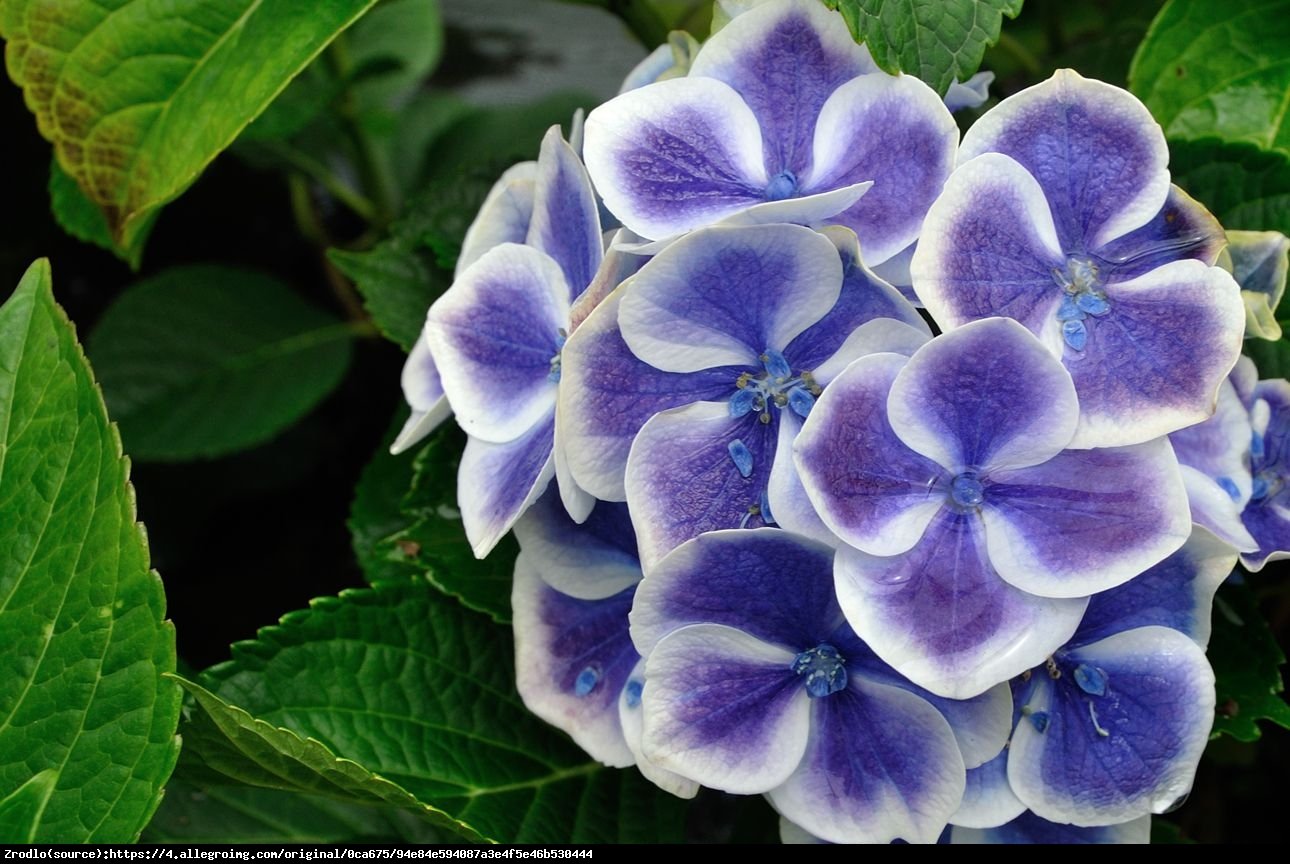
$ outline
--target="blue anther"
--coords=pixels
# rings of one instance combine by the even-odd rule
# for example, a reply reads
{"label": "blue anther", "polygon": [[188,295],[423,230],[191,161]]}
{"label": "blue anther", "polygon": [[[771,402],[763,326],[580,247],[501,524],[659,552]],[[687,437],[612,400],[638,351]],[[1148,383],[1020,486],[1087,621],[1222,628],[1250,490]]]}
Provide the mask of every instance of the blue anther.
{"label": "blue anther", "polygon": [[643,682],[633,679],[628,681],[624,691],[625,702],[628,708],[635,708],[640,705],[643,686]]}
{"label": "blue anther", "polygon": [[1036,711],[1029,714],[1029,718],[1036,731],[1042,734],[1046,730],[1049,721],[1049,717],[1047,713],[1042,711]]}
{"label": "blue anther", "polygon": [[751,475],[753,468],[753,455],[747,446],[739,439],[735,439],[728,444],[728,452],[742,478],[747,478]]}
{"label": "blue anther", "polygon": [[965,473],[955,476],[951,482],[951,497],[954,503],[965,509],[970,509],[978,506],[984,501],[984,489],[982,484],[973,474]]}
{"label": "blue anther", "polygon": [[1064,294],[1056,316],[1059,321],[1080,320],[1084,318],[1085,314],[1077,305],[1075,299],[1070,294]]}
{"label": "blue anther", "polygon": [[574,692],[577,697],[585,697],[591,693],[599,681],[600,677],[600,671],[594,666],[586,666],[578,675],[574,684]]}
{"label": "blue anther", "polygon": [[772,177],[764,192],[764,196],[767,201],[778,201],[793,197],[797,191],[797,180],[793,172],[785,170]]}
{"label": "blue anther", "polygon": [[1080,351],[1084,350],[1087,340],[1087,331],[1084,323],[1080,320],[1071,320],[1063,323],[1062,328],[1062,333],[1064,341],[1068,345],[1075,350]]}
{"label": "blue anther", "polygon": [[1076,304],[1080,310],[1090,315],[1101,317],[1108,314],[1110,310],[1110,306],[1105,298],[1090,292],[1085,292],[1078,295],[1076,299]]}
{"label": "blue anther", "polygon": [[798,386],[791,389],[788,395],[788,402],[791,409],[802,418],[808,417],[815,403],[815,397],[807,390],[803,387]]}
{"label": "blue anther", "polygon": [[772,379],[781,382],[786,381],[792,376],[791,367],[782,353],[773,349],[767,348],[762,355],[764,367]]}
{"label": "blue anther", "polygon": [[744,416],[753,410],[759,395],[758,389],[754,387],[749,387],[736,391],[730,400],[729,405],[730,415],[735,418]]}
{"label": "blue anther", "polygon": [[1232,479],[1225,476],[1217,477],[1216,481],[1221,488],[1226,492],[1233,501],[1239,501],[1241,494],[1240,489]]}
{"label": "blue anther", "polygon": [[1076,683],[1083,692],[1095,696],[1102,696],[1106,694],[1107,677],[1105,672],[1099,668],[1080,663],[1074,668],[1073,677]]}
{"label": "blue anther", "polygon": [[848,676],[845,667],[845,661],[834,646],[827,643],[821,643],[816,647],[800,653],[795,658],[791,666],[792,671],[804,678],[804,686],[810,698],[819,698],[838,692],[847,686]]}
{"label": "blue anther", "polygon": [[759,514],[764,524],[769,525],[775,522],[769,503],[767,490],[762,490],[759,503]]}

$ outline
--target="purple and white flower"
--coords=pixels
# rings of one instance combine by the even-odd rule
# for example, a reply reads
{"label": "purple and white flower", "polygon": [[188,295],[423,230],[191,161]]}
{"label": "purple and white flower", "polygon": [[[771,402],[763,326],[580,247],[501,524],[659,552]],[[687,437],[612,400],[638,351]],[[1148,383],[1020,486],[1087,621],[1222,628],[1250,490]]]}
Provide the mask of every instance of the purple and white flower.
{"label": "purple and white flower", "polygon": [[1118,824],[1094,827],[1081,827],[1051,822],[1028,811],[1005,824],[995,827],[983,829],[952,826],[950,836],[950,844],[999,844],[1082,845],[1086,844],[1141,845],[1150,843],[1151,816],[1144,816]]}
{"label": "purple and white flower", "polygon": [[1049,80],[1010,97],[981,117],[964,137],[957,168],[929,213],[911,267],[914,289],[938,324],[947,330],[986,316],[1004,315],[1024,323],[1071,372],[1080,401],[1080,421],[1073,445],[1080,448],[1141,443],[1200,421],[1213,412],[1216,390],[1238,357],[1246,314],[1235,281],[1215,263],[1224,242],[1222,230],[1205,209],[1170,184],[1164,135],[1145,107],[1127,92],[1063,69]]}
{"label": "purple and white flower", "polygon": [[742,222],[787,222],[846,225],[859,234],[868,265],[876,265],[906,248],[917,237],[923,217],[949,173],[959,136],[956,124],[935,92],[913,76],[890,76],[877,71],[867,51],[855,43],[840,16],[812,0],[776,0],[741,13],[707,41],[693,61],[687,76],[630,90],[594,110],[587,118],[585,159],[608,209],[628,228],[645,238],[659,241],[736,217]]}
{"label": "purple and white flower", "polygon": [[1244,525],[1257,545],[1257,550],[1241,555],[1242,564],[1251,571],[1259,571],[1269,562],[1290,557],[1290,383],[1283,379],[1259,380],[1247,397],[1252,435],[1249,449],[1251,488],[1241,516]]}
{"label": "purple and white flower", "polygon": [[1284,296],[1290,264],[1290,239],[1278,231],[1246,231],[1232,230],[1227,232],[1228,244],[1226,251],[1234,278],[1240,286],[1247,316],[1246,338],[1282,339],[1282,330],[1275,313]]}
{"label": "purple and white flower", "polygon": [[1178,549],[1190,533],[1191,522],[1177,461],[1166,439],[1113,449],[1071,450],[1079,409],[1070,375],[1026,329],[1009,318],[991,318],[967,324],[924,345],[911,358],[879,353],[853,362],[829,387],[802,428],[794,448],[801,481],[825,524],[847,545],[838,556],[837,587],[840,602],[857,634],[881,657],[920,686],[945,696],[968,697],[1039,663],[1073,635],[1091,594],[1122,584]]}
{"label": "purple and white flower", "polygon": [[598,498],[630,502],[646,570],[670,549],[705,530],[778,524],[807,532],[817,522],[808,505],[797,506],[786,494],[784,510],[777,515],[777,492],[795,483],[787,448],[822,389],[851,359],[873,351],[911,352],[928,338],[926,326],[905,299],[863,267],[853,233],[832,227],[823,235],[797,225],[709,228],[691,233],[659,253],[590,315],[564,348],[561,399],[562,438],[573,480]]}
{"label": "purple and white flower", "polygon": [[962,797],[965,765],[981,763],[1003,747],[1012,709],[1006,684],[966,702],[940,699],[903,680],[865,646],[849,628],[833,595],[832,549],[778,529],[709,532],[675,549],[640,585],[631,616],[631,637],[646,660],[643,744],[645,755],[657,765],[711,787],[746,794],[766,793],[777,810],[812,834],[832,842],[935,842]]}

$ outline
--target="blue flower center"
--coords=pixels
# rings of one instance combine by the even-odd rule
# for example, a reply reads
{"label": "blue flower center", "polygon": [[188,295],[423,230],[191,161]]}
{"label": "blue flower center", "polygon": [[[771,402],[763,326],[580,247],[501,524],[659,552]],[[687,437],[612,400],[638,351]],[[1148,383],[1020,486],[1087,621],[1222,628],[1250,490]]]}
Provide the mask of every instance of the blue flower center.
{"label": "blue flower center", "polygon": [[798,654],[791,664],[792,671],[804,679],[803,684],[810,698],[820,698],[840,691],[847,686],[848,678],[844,659],[835,647],[827,643],[821,643],[815,647]]}
{"label": "blue flower center", "polygon": [[1109,314],[1111,307],[1102,286],[1097,265],[1090,259],[1082,256],[1069,256],[1064,270],[1054,268],[1052,276],[1057,285],[1062,288],[1064,294],[1056,315],[1062,326],[1062,336],[1067,345],[1078,352],[1084,350],[1088,336],[1087,321],[1090,317],[1099,318]]}
{"label": "blue flower center", "polygon": [[964,511],[970,511],[980,506],[984,500],[984,487],[977,475],[973,472],[964,472],[954,477],[950,484],[950,499],[957,508]]}
{"label": "blue flower center", "polygon": [[764,191],[764,198],[768,201],[776,201],[783,200],[793,197],[797,194],[797,178],[791,171],[783,170],[771,178]]}
{"label": "blue flower center", "polygon": [[549,365],[548,380],[558,383],[561,377],[562,357],[562,349],[567,340],[567,331],[561,327],[558,331],[556,341],[556,353],[550,358]]}
{"label": "blue flower center", "polygon": [[761,423],[769,424],[771,420],[770,408],[774,407],[782,410],[787,408],[803,418],[808,416],[821,389],[810,371],[804,370],[794,373],[788,361],[781,352],[767,348],[760,356],[763,366],[762,371],[741,373],[735,381],[735,391],[729,402],[730,415],[737,418],[757,411]]}

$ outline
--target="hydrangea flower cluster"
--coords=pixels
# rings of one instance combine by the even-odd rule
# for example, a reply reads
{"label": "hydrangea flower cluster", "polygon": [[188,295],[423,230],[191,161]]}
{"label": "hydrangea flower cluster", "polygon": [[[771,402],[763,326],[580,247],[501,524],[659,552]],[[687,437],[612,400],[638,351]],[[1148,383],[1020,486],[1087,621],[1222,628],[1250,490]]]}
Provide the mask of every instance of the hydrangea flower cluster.
{"label": "hydrangea flower cluster", "polygon": [[609,766],[634,766],[670,793],[690,797],[700,786],[766,797],[783,817],[784,839],[828,842],[1145,841],[1149,818],[1187,795],[1214,716],[1214,678],[1204,654],[1212,596],[1240,556],[1248,568],[1290,553],[1290,384],[1258,380],[1239,352],[1252,295],[1279,297],[1285,245],[1254,237],[1229,255],[1222,227],[1170,180],[1163,132],[1131,94],[1067,71],[998,103],[961,140],[947,105],[915,77],[881,73],[838,16],[812,0],[777,0],[748,6],[701,46],[682,39],[648,59],[568,143],[553,128],[536,162],[516,166],[499,180],[469,232],[454,284],[432,307],[403,379],[413,416],[395,447],[410,447],[451,412],[469,436],[458,483],[466,534],[481,558],[512,527],[520,543],[513,593],[519,691],[528,706]]}

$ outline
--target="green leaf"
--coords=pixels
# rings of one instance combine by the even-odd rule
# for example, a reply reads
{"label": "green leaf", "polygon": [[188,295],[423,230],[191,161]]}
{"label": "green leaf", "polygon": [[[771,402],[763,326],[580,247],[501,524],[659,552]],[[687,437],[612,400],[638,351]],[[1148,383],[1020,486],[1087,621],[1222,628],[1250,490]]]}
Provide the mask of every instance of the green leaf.
{"label": "green leaf", "polygon": [[168,785],[165,798],[140,839],[146,843],[286,844],[291,843],[368,843],[372,842],[443,843],[446,837],[425,820],[405,810],[343,802],[298,793],[233,784],[197,784],[181,778],[182,765]]}
{"label": "green leaf", "polygon": [[392,566],[409,566],[417,568],[431,584],[459,600],[469,608],[487,614],[499,623],[509,623],[511,614],[511,588],[515,562],[519,549],[513,535],[506,534],[484,561],[477,560],[466,538],[457,503],[457,471],[466,436],[454,424],[445,424],[416,455],[412,487],[402,501],[401,510],[411,521],[407,527],[376,544],[376,553]]}
{"label": "green leaf", "polygon": [[263,723],[291,731],[301,743],[308,740],[406,790],[424,804],[440,808],[485,838],[512,843],[678,842],[681,838],[684,803],[658,790],[632,770],[607,769],[587,757],[563,735],[527,712],[514,688],[513,644],[507,631],[415,583],[387,584],[314,601],[309,609],[286,616],[279,626],[263,629],[255,641],[233,646],[233,660],[209,671],[202,680],[224,702],[240,706]]}
{"label": "green leaf", "polygon": [[11,78],[21,86],[41,132],[53,144],[60,163],[105,214],[116,244],[129,251],[139,246],[151,212],[178,196],[202,171],[336,35],[370,7],[375,0],[317,0],[308,4],[284,0],[198,0],[180,5],[162,5],[144,0],[38,2],[34,0],[5,0],[0,9],[0,34],[6,41],[6,65]]}
{"label": "green leaf", "polygon": [[1265,719],[1290,729],[1290,707],[1282,696],[1283,686],[1280,670],[1285,658],[1259,609],[1255,594],[1244,585],[1225,584],[1216,596],[1208,654],[1217,679],[1217,715],[1212,735],[1216,737],[1225,733],[1241,741],[1253,741],[1260,737],[1259,720]]}
{"label": "green leaf", "polygon": [[369,109],[398,107],[438,65],[444,48],[443,28],[437,2],[433,0],[382,0],[373,11],[357,22],[345,38],[350,50],[349,61],[354,70],[354,95],[359,105]]}
{"label": "green leaf", "polygon": [[965,81],[979,69],[986,47],[998,40],[1004,15],[1014,19],[1021,10],[1023,0],[822,0],[826,6],[840,13],[857,41],[865,43],[879,66],[892,74],[901,71],[915,75],[944,95],[954,80]]}
{"label": "green leaf", "polygon": [[157,806],[162,786],[175,764],[180,690],[162,676],[175,668],[174,630],[164,618],[165,604],[161,581],[149,568],[148,549],[135,512],[126,459],[70,323],[53,300],[48,262],[34,263],[0,311],[0,550],[0,749],[0,801],[4,801],[4,825],[24,811],[39,819],[30,835],[37,842],[121,843],[134,840]]}
{"label": "green leaf", "polygon": [[103,212],[88,198],[77,184],[54,159],[51,163],[49,189],[51,210],[59,226],[68,234],[84,242],[92,244],[111,252],[135,270],[139,267],[143,245],[155,219],[156,211],[141,232],[139,242],[130,250],[123,249],[114,242]]}
{"label": "green leaf", "polygon": [[29,780],[0,801],[0,842],[29,844],[34,843],[44,810],[55,789],[59,776],[57,771],[50,769],[36,774]]}
{"label": "green leaf", "polygon": [[413,473],[413,452],[391,455],[388,448],[401,427],[406,411],[401,411],[364,469],[356,488],[348,522],[355,556],[368,581],[372,583],[412,578],[420,574],[422,570],[400,556],[398,561],[390,554],[394,548],[382,543],[408,527],[414,519],[403,513],[400,506],[403,498],[412,483]]}
{"label": "green leaf", "polygon": [[1217,5],[1209,0],[1171,0],[1155,19],[1130,68],[1129,79],[1131,90],[1143,100],[1171,138],[1190,139],[1216,135],[1230,141],[1249,141],[1269,149],[1279,148],[1290,153],[1290,123],[1286,123],[1290,102],[1290,0],[1234,0]]}
{"label": "green leaf", "polygon": [[87,343],[110,407],[132,452],[138,459],[181,460],[227,454],[264,442],[300,418],[332,391],[344,376],[350,359],[352,328],[307,303],[276,280],[259,273],[218,266],[190,266],[168,270],[132,286],[106,312]]}

